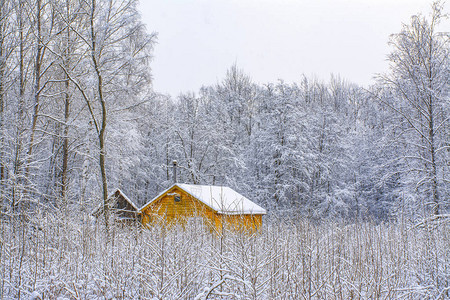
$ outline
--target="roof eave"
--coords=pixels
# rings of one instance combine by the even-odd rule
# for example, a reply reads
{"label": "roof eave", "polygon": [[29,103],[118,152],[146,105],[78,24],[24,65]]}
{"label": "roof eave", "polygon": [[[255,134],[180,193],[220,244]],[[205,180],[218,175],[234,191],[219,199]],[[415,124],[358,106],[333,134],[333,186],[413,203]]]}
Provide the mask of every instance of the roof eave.
{"label": "roof eave", "polygon": [[227,215],[265,215],[268,213],[266,212],[247,212],[249,211],[243,212],[231,212],[221,211],[217,211],[218,214]]}
{"label": "roof eave", "polygon": [[138,210],[141,212],[142,212],[148,208],[152,203],[156,201],[160,198],[171,189],[176,186],[180,188],[176,183],[174,184],[168,188],[164,190],[159,194],[151,200],[145,204],[143,204],[145,205]]}

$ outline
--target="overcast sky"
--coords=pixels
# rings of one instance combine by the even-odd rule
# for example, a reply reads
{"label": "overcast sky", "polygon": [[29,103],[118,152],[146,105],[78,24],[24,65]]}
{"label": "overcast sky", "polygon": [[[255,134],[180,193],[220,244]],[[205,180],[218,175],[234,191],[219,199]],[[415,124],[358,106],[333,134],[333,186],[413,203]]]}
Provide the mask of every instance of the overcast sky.
{"label": "overcast sky", "polygon": [[419,12],[429,15],[431,1],[419,0],[141,0],[140,10],[148,31],[158,33],[158,42],[155,46],[152,68],[155,90],[175,96],[182,92],[197,92],[201,86],[215,84],[223,79],[227,70],[235,63],[257,83],[275,82],[279,79],[289,82],[299,81],[303,74],[328,81],[331,73],[338,74],[343,78],[362,85],[370,84],[375,73],[383,72],[387,69],[386,56],[390,50],[387,44],[390,34],[400,31],[402,23],[408,23],[411,16]]}

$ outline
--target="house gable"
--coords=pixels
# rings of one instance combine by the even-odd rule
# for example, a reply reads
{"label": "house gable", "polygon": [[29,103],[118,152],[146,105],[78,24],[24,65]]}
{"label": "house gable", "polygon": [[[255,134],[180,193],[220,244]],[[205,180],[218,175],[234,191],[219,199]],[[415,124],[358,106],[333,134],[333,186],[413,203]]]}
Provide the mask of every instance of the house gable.
{"label": "house gable", "polygon": [[141,208],[142,216],[142,221],[144,225],[150,222],[158,222],[160,221],[171,222],[176,220],[185,219],[197,216],[205,217],[212,222],[214,221],[214,216],[215,212],[209,207],[176,185],[175,185],[170,188],[159,195],[143,207]]}

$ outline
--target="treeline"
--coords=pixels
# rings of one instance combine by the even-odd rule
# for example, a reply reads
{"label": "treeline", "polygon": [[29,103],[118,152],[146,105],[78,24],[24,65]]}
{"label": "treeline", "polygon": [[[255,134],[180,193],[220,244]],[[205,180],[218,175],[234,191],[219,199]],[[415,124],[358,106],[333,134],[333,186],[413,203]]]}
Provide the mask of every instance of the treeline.
{"label": "treeline", "polygon": [[[155,139],[147,139],[146,154],[152,158],[144,161],[160,163],[151,167],[153,178],[137,175],[130,182],[140,179],[149,185],[151,190],[157,190],[171,183],[170,159],[177,158],[179,166],[179,180],[195,183],[229,185],[270,209],[312,217],[328,215],[349,216],[365,215],[369,212],[378,216],[386,216],[394,198],[390,194],[396,182],[377,180],[377,171],[382,169],[381,163],[369,157],[373,152],[383,156],[382,149],[376,145],[382,135],[383,113],[376,102],[370,100],[366,92],[359,87],[336,78],[327,84],[304,78],[300,84],[287,84],[282,82],[260,86],[255,84],[234,65],[229,71],[224,81],[216,86],[203,88],[198,96],[190,94],[182,95],[174,102],[163,101],[160,107],[155,108],[156,124],[148,126],[154,128],[151,134]],[[146,184],[138,183],[135,188],[137,192],[143,191]]]}
{"label": "treeline", "polygon": [[316,219],[326,217],[387,219],[400,215],[413,218],[448,212],[450,195],[449,56],[449,36],[438,31],[439,22],[444,16],[441,3],[434,3],[430,17],[413,16],[410,23],[391,38],[390,70],[378,77],[374,86],[363,88],[334,75],[328,82],[306,77],[295,83],[255,84],[237,65],[230,68],[222,81],[215,85],[203,87],[198,93],[184,93],[175,99],[153,92],[151,86],[150,57],[156,35],[147,33],[139,18],[135,0],[104,1],[2,0],[0,15],[0,58],[1,202],[4,213],[23,212],[40,204],[78,211],[90,209],[106,199],[109,187],[119,187],[140,206],[171,184],[171,167],[173,159],[178,161],[180,182],[230,186],[268,209],[273,214],[279,213]]}

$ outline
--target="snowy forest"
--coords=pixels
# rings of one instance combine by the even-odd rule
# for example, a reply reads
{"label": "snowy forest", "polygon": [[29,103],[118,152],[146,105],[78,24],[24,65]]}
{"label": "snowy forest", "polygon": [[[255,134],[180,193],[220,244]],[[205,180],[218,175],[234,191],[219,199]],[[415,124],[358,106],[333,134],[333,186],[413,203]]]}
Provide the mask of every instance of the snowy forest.
{"label": "snowy forest", "polygon": [[[297,82],[253,83],[252,76],[233,64],[219,82],[193,93],[184,93],[175,98],[152,89],[152,51],[157,45],[157,35],[143,25],[135,0],[0,0],[0,298],[65,299],[115,298],[176,299],[376,299],[380,298],[441,299],[449,298],[450,258],[449,216],[450,204],[450,35],[439,26],[448,17],[442,2],[431,3],[430,10],[406,19],[401,31],[390,35],[389,69],[374,75],[373,85],[364,88],[333,74],[326,80],[304,76]],[[216,238],[200,227],[189,230],[112,226],[106,231],[89,214],[105,201],[114,188],[121,189],[140,207],[172,184],[172,160],[178,160],[178,182],[231,187],[268,210],[261,233],[253,235],[228,233]]]}

